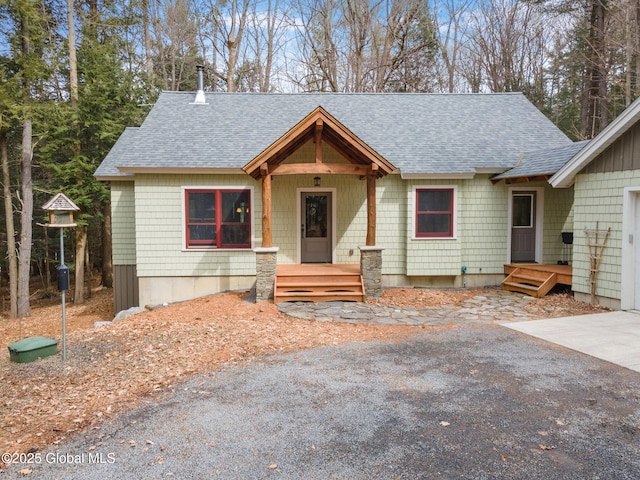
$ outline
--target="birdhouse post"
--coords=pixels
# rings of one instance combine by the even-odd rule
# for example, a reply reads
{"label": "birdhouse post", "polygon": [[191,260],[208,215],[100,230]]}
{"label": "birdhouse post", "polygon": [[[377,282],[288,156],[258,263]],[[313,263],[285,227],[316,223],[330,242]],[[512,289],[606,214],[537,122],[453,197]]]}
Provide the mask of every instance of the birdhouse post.
{"label": "birdhouse post", "polygon": [[73,213],[80,210],[71,200],[62,193],[59,193],[41,207],[49,213],[49,223],[44,227],[60,229],[60,265],[56,268],[57,274],[57,285],[62,297],[62,333],[63,355],[63,361],[66,361],[66,318],[65,305],[66,301],[65,294],[69,287],[69,269],[64,263],[64,228],[71,228],[77,226],[74,222]]}

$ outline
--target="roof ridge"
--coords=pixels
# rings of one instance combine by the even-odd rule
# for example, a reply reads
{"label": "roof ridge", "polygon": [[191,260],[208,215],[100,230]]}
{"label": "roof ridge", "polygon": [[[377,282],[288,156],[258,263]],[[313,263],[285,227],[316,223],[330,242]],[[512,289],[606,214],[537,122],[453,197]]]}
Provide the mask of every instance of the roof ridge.
{"label": "roof ridge", "polygon": [[[205,91],[205,95],[253,96],[325,96],[420,96],[481,96],[485,97],[502,96],[525,96],[523,92],[488,92],[484,93],[476,92],[215,92]],[[197,91],[182,91],[162,90],[160,94],[185,95],[195,95]]]}

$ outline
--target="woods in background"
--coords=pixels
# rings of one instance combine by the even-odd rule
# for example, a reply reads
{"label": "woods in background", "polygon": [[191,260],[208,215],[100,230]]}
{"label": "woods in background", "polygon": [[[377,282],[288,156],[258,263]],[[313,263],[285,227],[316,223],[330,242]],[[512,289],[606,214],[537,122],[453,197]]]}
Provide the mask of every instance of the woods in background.
{"label": "woods in background", "polygon": [[111,286],[109,193],[106,186],[95,180],[92,174],[126,126],[139,125],[160,90],[196,90],[196,64],[205,65],[207,90],[234,92],[411,92],[447,93],[522,92],[572,139],[591,139],[639,95],[640,45],[640,0],[366,0],[0,0],[0,148],[4,206],[0,228],[3,250],[2,277],[8,279],[12,316],[29,316],[29,278],[39,274],[47,287],[58,240],[48,238],[40,205],[61,190],[81,208],[77,229],[68,231],[68,257],[76,274],[74,301],[79,304],[89,292],[85,276],[99,268],[104,286]]}

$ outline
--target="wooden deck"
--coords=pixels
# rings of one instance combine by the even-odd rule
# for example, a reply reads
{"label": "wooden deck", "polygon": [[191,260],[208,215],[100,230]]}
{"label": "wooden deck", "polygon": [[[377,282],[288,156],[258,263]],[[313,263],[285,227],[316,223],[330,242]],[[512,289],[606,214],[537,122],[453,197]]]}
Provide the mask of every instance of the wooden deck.
{"label": "wooden deck", "polygon": [[336,301],[363,301],[365,293],[359,264],[281,264],[276,266],[276,277],[274,285],[274,303],[290,301],[309,301],[313,302]]}
{"label": "wooden deck", "polygon": [[547,264],[515,263],[515,264],[504,264],[504,272],[507,276],[502,283],[503,289],[507,290],[520,292],[537,297],[541,297],[545,295],[557,284],[572,285],[572,267],[568,265]]}

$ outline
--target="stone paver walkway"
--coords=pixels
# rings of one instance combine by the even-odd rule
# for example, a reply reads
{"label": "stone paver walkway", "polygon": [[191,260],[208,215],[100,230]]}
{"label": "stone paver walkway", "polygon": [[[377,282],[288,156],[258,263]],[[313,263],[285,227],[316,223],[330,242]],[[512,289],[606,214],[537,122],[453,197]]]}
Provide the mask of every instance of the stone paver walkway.
{"label": "stone paver walkway", "polygon": [[496,289],[492,289],[458,304],[415,309],[351,302],[284,302],[277,305],[280,311],[292,317],[310,320],[370,324],[409,325],[414,326],[451,324],[460,322],[476,324],[499,323],[511,321],[524,321],[532,318],[522,309],[534,298],[522,294]]}

